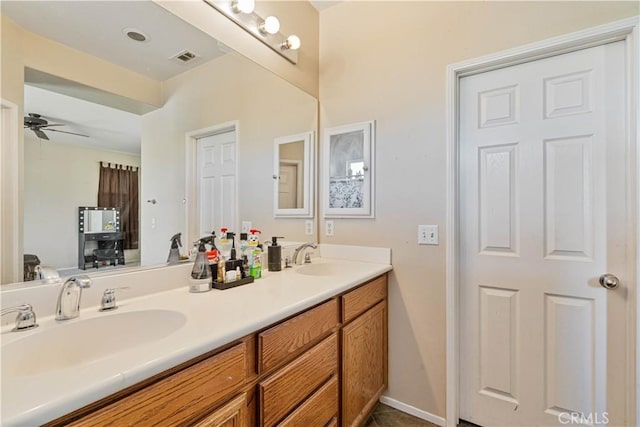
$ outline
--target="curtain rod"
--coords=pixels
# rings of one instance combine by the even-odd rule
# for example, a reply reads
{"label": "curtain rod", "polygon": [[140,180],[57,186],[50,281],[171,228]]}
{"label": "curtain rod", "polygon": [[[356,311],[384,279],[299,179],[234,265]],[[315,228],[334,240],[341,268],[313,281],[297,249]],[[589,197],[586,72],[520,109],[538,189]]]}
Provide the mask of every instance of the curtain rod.
{"label": "curtain rod", "polygon": [[122,164],[113,163],[113,168],[111,162],[105,162],[101,161],[99,162],[101,167],[116,169],[120,169],[131,170],[135,171],[140,168],[138,167],[140,166],[120,165]]}

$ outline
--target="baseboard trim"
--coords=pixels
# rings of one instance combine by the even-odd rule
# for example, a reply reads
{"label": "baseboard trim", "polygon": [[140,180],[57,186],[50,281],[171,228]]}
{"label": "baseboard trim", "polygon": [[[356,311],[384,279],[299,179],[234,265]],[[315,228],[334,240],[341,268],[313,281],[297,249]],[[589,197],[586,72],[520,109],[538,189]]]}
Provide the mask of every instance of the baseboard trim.
{"label": "baseboard trim", "polygon": [[430,422],[439,426],[443,427],[447,424],[444,418],[430,413],[414,407],[410,405],[404,403],[392,398],[385,396],[380,396],[380,402],[393,408],[414,416]]}

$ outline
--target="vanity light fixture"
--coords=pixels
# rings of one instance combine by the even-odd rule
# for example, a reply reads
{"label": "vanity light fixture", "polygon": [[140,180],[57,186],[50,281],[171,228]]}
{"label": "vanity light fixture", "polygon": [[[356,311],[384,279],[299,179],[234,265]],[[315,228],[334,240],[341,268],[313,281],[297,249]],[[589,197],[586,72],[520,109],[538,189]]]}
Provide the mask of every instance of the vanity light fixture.
{"label": "vanity light fixture", "polygon": [[257,0],[201,0],[205,3],[224,15],[243,29],[293,64],[297,64],[298,54],[297,50],[300,46],[301,42],[299,37],[294,35],[286,36],[280,32],[280,22],[276,16],[268,16],[265,20],[254,9]]}
{"label": "vanity light fixture", "polygon": [[282,43],[281,48],[284,50],[295,50],[299,49],[301,45],[301,41],[299,37],[295,35],[291,35]]}
{"label": "vanity light fixture", "polygon": [[278,34],[280,27],[280,23],[277,17],[273,16],[268,16],[264,21],[260,23],[258,27],[260,32],[264,35],[269,34]]}
{"label": "vanity light fixture", "polygon": [[241,13],[250,14],[254,11],[255,7],[255,0],[232,0],[232,10],[236,13]]}

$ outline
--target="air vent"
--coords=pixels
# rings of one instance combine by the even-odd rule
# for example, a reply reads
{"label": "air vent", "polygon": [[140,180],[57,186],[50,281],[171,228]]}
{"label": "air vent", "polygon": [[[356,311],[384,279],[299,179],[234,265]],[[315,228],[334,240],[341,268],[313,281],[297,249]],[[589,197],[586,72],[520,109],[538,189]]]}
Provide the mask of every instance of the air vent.
{"label": "air vent", "polygon": [[198,58],[198,55],[193,52],[186,50],[184,50],[173,56],[171,59],[174,59],[184,63],[187,63],[192,61]]}

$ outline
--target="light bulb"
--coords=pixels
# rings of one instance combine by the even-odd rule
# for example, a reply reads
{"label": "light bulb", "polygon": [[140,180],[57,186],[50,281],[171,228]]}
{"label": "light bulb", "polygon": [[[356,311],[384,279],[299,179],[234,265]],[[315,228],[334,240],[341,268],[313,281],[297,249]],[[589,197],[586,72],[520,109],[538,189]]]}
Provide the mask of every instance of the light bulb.
{"label": "light bulb", "polygon": [[273,16],[268,16],[259,26],[260,32],[264,34],[268,33],[269,34],[277,34],[280,28],[280,23],[277,17]]}
{"label": "light bulb", "polygon": [[285,41],[282,45],[283,50],[284,49],[288,49],[295,50],[299,49],[301,45],[301,41],[299,37],[295,35],[290,35]]}
{"label": "light bulb", "polygon": [[247,14],[249,14],[253,12],[255,8],[255,0],[234,0],[232,4],[232,6],[233,10],[237,13],[241,12]]}

